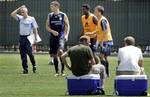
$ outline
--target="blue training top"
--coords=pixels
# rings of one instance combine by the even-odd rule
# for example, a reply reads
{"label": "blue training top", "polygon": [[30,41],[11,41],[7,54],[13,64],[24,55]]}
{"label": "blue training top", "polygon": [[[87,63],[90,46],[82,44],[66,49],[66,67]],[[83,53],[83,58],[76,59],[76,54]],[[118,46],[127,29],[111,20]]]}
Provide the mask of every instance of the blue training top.
{"label": "blue training top", "polygon": [[[64,29],[65,27],[64,22],[64,18],[65,14],[62,12],[58,13],[60,14],[56,14],[52,13],[48,14],[49,18],[49,24],[51,29],[57,31],[59,33],[59,37],[64,35]],[[55,36],[53,35],[51,34],[51,36]]]}

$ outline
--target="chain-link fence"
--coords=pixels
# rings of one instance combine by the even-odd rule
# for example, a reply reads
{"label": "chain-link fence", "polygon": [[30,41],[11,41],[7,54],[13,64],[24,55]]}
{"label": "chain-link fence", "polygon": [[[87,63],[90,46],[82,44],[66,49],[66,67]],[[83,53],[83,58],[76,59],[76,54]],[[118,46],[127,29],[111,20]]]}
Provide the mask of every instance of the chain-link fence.
{"label": "chain-link fence", "polygon": [[[137,45],[144,46],[150,45],[150,34],[149,36],[150,28],[149,24],[150,22],[150,0],[59,0],[59,1],[61,5],[61,11],[65,12],[67,14],[70,21],[71,29],[69,37],[68,45],[74,45],[78,43],[78,41],[80,34],[82,30],[81,20],[82,10],[81,8],[82,4],[87,3],[91,6],[91,12],[93,12],[93,10],[96,5],[100,5],[104,6],[105,10],[104,14],[108,19],[110,23],[114,42],[114,47],[117,48],[123,45],[123,38],[128,35],[131,35],[135,37]],[[47,31],[45,29],[45,23],[47,15],[50,11],[49,9],[49,5],[52,0],[0,0],[0,46],[4,48],[5,49],[12,48],[16,49],[17,48],[18,40],[18,35],[19,37],[18,31],[19,29],[18,24],[15,20],[10,17],[10,13],[18,7],[24,4],[28,7],[30,15],[35,17],[39,26],[39,33],[43,41],[39,44],[39,49],[48,49],[49,35]]]}

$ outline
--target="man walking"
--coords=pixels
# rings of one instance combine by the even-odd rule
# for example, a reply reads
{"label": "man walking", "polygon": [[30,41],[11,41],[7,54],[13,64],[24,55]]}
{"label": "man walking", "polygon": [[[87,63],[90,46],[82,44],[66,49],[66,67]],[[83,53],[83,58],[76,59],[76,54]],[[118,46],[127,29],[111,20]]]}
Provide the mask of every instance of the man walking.
{"label": "man walking", "polygon": [[[28,54],[32,64],[33,68],[33,73],[36,73],[36,64],[33,53],[32,52],[32,46],[27,37],[31,34],[34,33],[35,35],[34,34],[35,38],[35,42],[36,41],[36,37],[38,32],[37,31],[38,26],[36,21],[34,17],[28,15],[28,10],[26,6],[24,5],[20,7],[15,10],[11,13],[11,16],[19,22],[19,31],[20,37],[19,42],[20,44],[19,48],[21,57],[23,70],[23,74],[28,74],[28,69],[27,58],[27,54]],[[20,14],[20,15],[18,14],[19,12]]]}
{"label": "man walking", "polygon": [[[52,12],[48,14],[48,16],[46,22],[46,30],[51,34],[50,41],[50,54],[52,58],[53,56],[53,58],[55,69],[56,74],[54,75],[55,77],[59,76],[59,70],[58,66],[59,60],[58,62],[58,57],[60,58],[60,62],[61,60],[60,56],[62,55],[64,48],[64,42],[68,40],[68,37],[70,29],[69,21],[67,15],[65,13],[61,12],[59,8],[60,6],[59,2],[55,1],[52,1],[50,4],[50,8]],[[64,76],[65,76],[64,71],[64,65],[61,61],[61,75]]]}
{"label": "man walking", "polygon": [[100,56],[101,64],[103,64],[105,66],[107,75],[109,78],[109,63],[107,57],[109,54],[110,56],[110,50],[111,52],[110,48],[113,44],[113,40],[112,38],[110,26],[108,21],[103,15],[104,11],[104,7],[99,5],[95,7],[95,12],[94,12],[98,19],[97,34],[97,43],[98,47],[97,47],[100,52]]}

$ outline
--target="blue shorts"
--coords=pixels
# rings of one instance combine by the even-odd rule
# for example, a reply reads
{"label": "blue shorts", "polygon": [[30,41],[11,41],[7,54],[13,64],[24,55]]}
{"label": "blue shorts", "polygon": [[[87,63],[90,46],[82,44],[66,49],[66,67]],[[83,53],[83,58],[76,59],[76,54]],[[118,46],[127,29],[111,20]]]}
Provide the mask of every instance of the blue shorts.
{"label": "blue shorts", "polygon": [[58,37],[50,36],[50,49],[49,53],[52,54],[57,54],[58,49],[60,49],[64,50],[64,45],[65,41],[64,36]]}
{"label": "blue shorts", "polygon": [[100,53],[105,55],[106,56],[110,55],[111,51],[111,47],[113,46],[113,41],[107,41],[103,42],[102,47],[101,45],[98,41],[97,46],[97,51],[100,52]]}

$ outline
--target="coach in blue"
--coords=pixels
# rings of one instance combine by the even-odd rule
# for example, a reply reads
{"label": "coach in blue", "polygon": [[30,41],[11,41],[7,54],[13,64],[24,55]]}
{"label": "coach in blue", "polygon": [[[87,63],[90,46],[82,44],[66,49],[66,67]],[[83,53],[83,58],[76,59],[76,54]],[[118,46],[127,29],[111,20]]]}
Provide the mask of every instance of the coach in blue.
{"label": "coach in blue", "polygon": [[64,48],[64,42],[68,40],[68,36],[70,28],[69,21],[67,15],[59,10],[60,4],[58,1],[52,1],[50,4],[50,8],[52,12],[48,14],[48,16],[46,22],[46,30],[51,34],[50,37],[50,54],[53,58],[54,59],[54,63],[56,74],[54,75],[55,77],[59,76],[59,72],[58,63],[59,63],[58,58],[59,56],[61,63],[61,75],[64,76],[65,76],[64,71],[64,65],[61,60],[60,56],[62,55]]}
{"label": "coach in blue", "polygon": [[[20,47],[19,45],[20,52],[22,63],[23,70],[23,74],[28,74],[28,69],[27,58],[27,54],[28,54],[30,59],[33,66],[33,73],[36,73],[36,64],[33,53],[32,52],[32,46],[29,41],[27,37],[31,34],[34,33],[35,35],[35,42],[36,40],[36,34],[38,33],[37,30],[38,26],[34,17],[28,15],[28,10],[26,6],[24,5],[22,5],[22,6],[18,8],[11,13],[11,16],[19,22],[20,28],[19,26],[20,30],[19,32],[20,36],[20,40],[19,38]],[[16,13],[18,13],[19,11],[20,15]]]}

